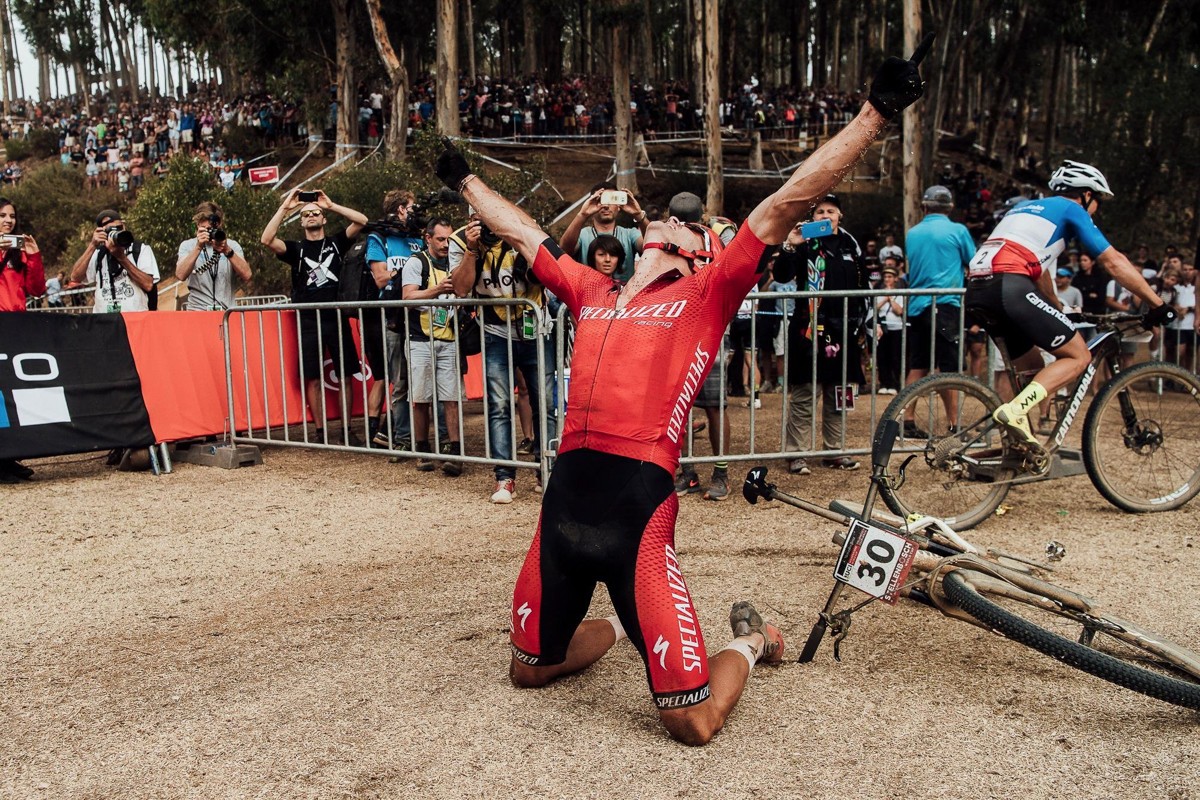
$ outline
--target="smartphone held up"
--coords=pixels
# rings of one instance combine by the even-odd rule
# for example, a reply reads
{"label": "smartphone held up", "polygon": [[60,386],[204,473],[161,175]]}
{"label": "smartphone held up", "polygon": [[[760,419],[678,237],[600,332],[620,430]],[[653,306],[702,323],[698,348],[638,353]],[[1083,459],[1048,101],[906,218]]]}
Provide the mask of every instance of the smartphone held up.
{"label": "smartphone held up", "polygon": [[600,201],[602,205],[612,205],[622,207],[628,203],[628,192],[621,190],[605,190],[601,192]]}

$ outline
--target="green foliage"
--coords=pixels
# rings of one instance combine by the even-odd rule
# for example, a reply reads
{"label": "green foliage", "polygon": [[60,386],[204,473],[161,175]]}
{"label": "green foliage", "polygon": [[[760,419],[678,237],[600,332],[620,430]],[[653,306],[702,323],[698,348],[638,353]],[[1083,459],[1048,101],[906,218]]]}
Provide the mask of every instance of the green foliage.
{"label": "green foliage", "polygon": [[231,124],[224,128],[221,134],[221,139],[227,153],[231,155],[235,154],[241,156],[245,161],[263,154],[265,150],[263,137],[258,128],[247,126],[238,126]]}
{"label": "green foliage", "polygon": [[28,158],[32,151],[32,144],[27,140],[13,137],[4,142],[4,150],[7,158],[13,160],[20,161]]}
{"label": "green foliage", "polygon": [[48,272],[67,268],[83,249],[94,226],[95,215],[103,208],[123,209],[125,200],[116,190],[105,188],[84,192],[82,171],[55,162],[27,172],[19,185],[8,190],[7,195],[17,210],[20,223],[18,230],[32,234],[37,238]]}
{"label": "green foliage", "polygon": [[59,155],[58,136],[55,130],[42,128],[34,128],[31,132],[28,140],[32,150],[32,155],[37,158],[54,158]]}

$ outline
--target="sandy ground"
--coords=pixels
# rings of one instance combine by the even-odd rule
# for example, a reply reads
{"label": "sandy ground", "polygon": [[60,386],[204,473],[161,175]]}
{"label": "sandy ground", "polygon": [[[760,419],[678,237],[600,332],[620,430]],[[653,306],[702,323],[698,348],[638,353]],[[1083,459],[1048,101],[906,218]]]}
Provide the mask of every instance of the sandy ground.
{"label": "sandy ground", "polygon": [[[758,668],[726,729],[707,747],[693,750],[671,742],[657,722],[636,652],[624,642],[591,670],[541,691],[517,691],[507,682],[507,619],[511,588],[534,528],[539,500],[526,473],[511,507],[490,506],[491,472],[475,466],[458,480],[369,457],[269,447],[263,466],[231,471],[180,464],[170,476],[114,472],[92,458],[37,461],[38,481],[4,489],[0,543],[0,797],[695,797],[1200,798],[1200,716],[1111,686],[1005,640],[908,602],[860,613],[837,664],[827,644],[813,664]],[[971,534],[976,541],[1036,556],[1051,537],[1068,546],[1057,579],[1194,648],[1200,647],[1200,506],[1144,518],[1111,509],[1082,477],[1014,490],[1010,511]],[[748,597],[781,626],[794,656],[831,584],[833,525],[788,507],[706,502],[695,495],[683,499],[677,543],[711,649],[726,642],[729,603]],[[866,471],[795,477],[773,473],[783,487],[823,503],[835,497],[862,498]],[[611,613],[601,591],[595,611]]]}

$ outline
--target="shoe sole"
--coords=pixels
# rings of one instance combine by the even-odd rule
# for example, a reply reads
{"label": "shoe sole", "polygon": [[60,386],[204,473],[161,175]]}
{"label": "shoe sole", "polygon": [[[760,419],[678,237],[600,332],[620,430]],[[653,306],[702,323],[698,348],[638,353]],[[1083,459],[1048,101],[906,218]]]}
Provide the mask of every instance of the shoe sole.
{"label": "shoe sole", "polygon": [[859,469],[861,465],[857,463],[853,465],[823,464],[823,468],[845,471],[854,471]]}
{"label": "shoe sole", "polygon": [[703,490],[701,486],[697,485],[695,486],[690,486],[685,489],[675,491],[675,494],[680,497],[700,492]]}
{"label": "shoe sole", "polygon": [[709,493],[710,492],[705,492],[703,499],[711,501],[724,501],[728,499],[729,495],[728,493],[722,495],[714,496]]}

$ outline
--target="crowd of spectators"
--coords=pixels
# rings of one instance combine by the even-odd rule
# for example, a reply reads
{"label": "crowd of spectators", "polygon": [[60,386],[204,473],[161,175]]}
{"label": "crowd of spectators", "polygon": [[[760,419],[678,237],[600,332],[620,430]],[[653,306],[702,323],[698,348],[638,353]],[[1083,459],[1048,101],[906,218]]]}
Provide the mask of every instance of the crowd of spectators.
{"label": "crowd of spectators", "polygon": [[[466,134],[481,137],[523,137],[610,136],[614,129],[615,109],[612,76],[572,75],[553,82],[541,76],[510,77],[482,75],[474,79],[460,78],[458,91],[460,121]],[[848,121],[862,104],[862,94],[807,87],[764,87],[753,77],[727,93],[720,104],[719,117],[722,128],[761,131],[766,138],[795,138],[802,134],[823,135]],[[649,139],[684,131],[703,129],[703,112],[687,83],[675,79],[656,84],[633,80],[630,85],[631,111],[634,129]],[[407,112],[411,129],[433,124],[436,112],[435,77],[426,73],[413,81]],[[365,106],[381,112],[378,119],[391,118],[389,107],[368,101]],[[360,110],[368,93],[360,89]]]}
{"label": "crowd of spectators", "polygon": [[[106,186],[134,195],[144,183],[147,174],[161,175],[169,171],[169,158],[179,152],[209,161],[216,182],[228,190],[243,173],[246,161],[226,138],[235,128],[257,132],[260,147],[266,148],[306,141],[308,132],[299,104],[293,100],[262,93],[223,97],[215,85],[201,85],[180,98],[154,97],[145,92],[138,102],[101,93],[82,103],[77,95],[40,102],[18,100],[11,115],[0,124],[0,137],[28,139],[38,130],[52,131],[61,163],[83,170],[86,187]],[[21,178],[21,167],[11,161],[4,173],[4,183],[17,183]]]}

